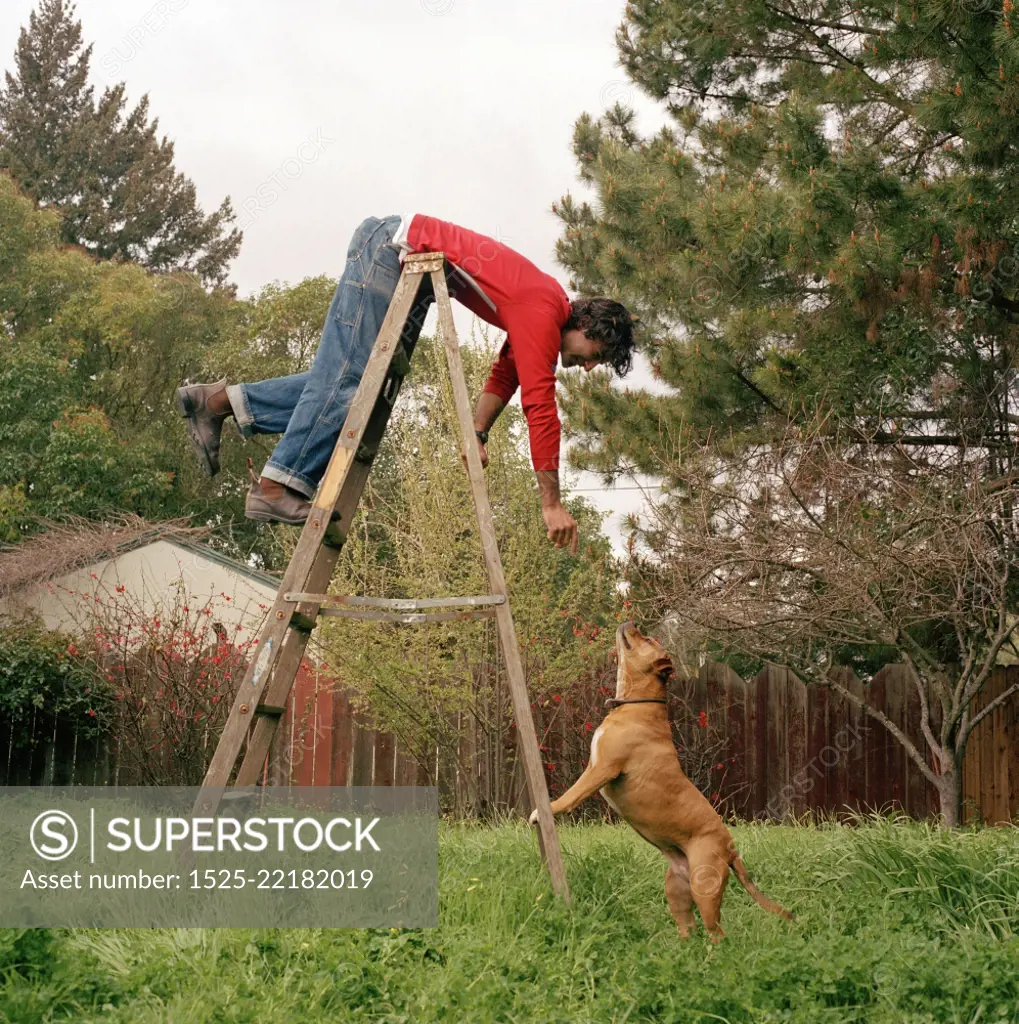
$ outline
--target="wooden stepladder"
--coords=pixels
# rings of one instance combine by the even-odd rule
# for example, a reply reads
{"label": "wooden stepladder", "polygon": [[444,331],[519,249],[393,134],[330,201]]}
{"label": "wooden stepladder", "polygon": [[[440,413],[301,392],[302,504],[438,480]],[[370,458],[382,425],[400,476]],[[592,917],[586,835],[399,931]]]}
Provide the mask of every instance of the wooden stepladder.
{"label": "wooden stepladder", "polygon": [[[505,662],[529,794],[538,813],[539,843],[555,891],[568,902],[569,892],[542,766],[484,475],[474,435],[473,420],[447,284],[443,253],[407,255],[400,279],[323,479],[227,720],[195,806],[195,816],[215,814],[243,746],[245,750],[233,785],[248,788],[256,783],[287,702],[310,635],[321,614],[409,623],[423,623],[453,619],[494,617]],[[436,301],[454,395],[491,593],[484,596],[411,601],[326,594],[332,575],[417,342],[429,306]]]}

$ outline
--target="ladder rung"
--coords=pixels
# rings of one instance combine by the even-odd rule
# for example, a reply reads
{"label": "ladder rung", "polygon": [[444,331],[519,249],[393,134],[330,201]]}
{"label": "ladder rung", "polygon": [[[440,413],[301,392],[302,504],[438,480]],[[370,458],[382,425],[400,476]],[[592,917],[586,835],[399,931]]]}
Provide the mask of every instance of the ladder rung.
{"label": "ladder rung", "polygon": [[257,704],[255,710],[256,715],[264,715],[276,717],[282,716],[286,710],[284,707],[262,704]]}
{"label": "ladder rung", "polygon": [[370,609],[329,607],[320,609],[319,614],[323,616],[411,624],[422,624],[436,622],[473,620],[494,617],[497,609],[493,606],[479,608],[435,613],[404,613],[383,611]]}
{"label": "ladder rung", "polygon": [[401,612],[419,611],[424,609],[466,607],[472,608],[499,605],[506,603],[505,595],[489,595],[424,599],[388,599],[354,595],[316,594],[297,592],[288,592],[283,595],[284,601],[295,603],[312,603],[324,608],[336,606],[378,608]]}

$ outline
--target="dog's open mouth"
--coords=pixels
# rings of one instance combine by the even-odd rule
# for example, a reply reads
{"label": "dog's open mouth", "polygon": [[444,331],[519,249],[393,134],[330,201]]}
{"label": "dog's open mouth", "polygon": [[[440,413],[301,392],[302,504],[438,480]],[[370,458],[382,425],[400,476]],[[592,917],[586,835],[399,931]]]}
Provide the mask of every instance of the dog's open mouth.
{"label": "dog's open mouth", "polygon": [[631,645],[626,634],[628,628],[634,628],[632,621],[627,621],[619,625],[617,632],[627,650],[631,649]]}

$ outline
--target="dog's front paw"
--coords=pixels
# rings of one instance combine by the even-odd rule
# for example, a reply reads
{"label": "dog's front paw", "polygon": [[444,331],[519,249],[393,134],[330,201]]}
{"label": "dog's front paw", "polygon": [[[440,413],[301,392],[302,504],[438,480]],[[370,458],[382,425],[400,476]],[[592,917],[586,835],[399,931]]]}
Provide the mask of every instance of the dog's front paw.
{"label": "dog's front paw", "polygon": [[527,823],[531,826],[537,825],[538,821],[538,810],[534,809],[531,814]]}

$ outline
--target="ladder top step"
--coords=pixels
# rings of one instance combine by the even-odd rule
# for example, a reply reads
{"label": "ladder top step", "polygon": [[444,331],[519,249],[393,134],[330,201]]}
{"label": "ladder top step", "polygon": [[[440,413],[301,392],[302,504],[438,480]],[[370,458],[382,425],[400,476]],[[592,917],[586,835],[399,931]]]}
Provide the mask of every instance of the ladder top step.
{"label": "ladder top step", "polygon": [[414,273],[421,273],[447,269],[447,277],[452,277],[460,280],[473,290],[476,295],[495,313],[499,312],[496,304],[471,275],[461,267],[447,260],[443,252],[428,252],[426,253],[409,253],[404,258],[404,268]]}
{"label": "ladder top step", "polygon": [[471,608],[502,605],[506,603],[506,595],[489,595],[412,600],[404,599],[388,599],[352,595],[316,594],[301,592],[288,592],[283,595],[283,601],[295,603],[310,603],[326,607],[361,607],[378,608],[401,612],[411,612],[425,609],[466,607]]}

